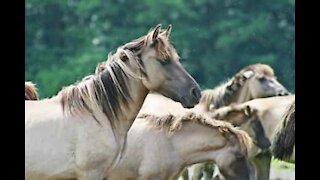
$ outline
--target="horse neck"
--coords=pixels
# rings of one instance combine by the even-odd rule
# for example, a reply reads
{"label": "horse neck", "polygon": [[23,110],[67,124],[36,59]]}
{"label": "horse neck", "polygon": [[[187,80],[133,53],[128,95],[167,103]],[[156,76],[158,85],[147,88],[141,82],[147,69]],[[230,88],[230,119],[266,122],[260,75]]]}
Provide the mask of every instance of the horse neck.
{"label": "horse neck", "polygon": [[172,143],[177,154],[180,156],[181,162],[184,166],[207,161],[212,161],[216,150],[223,148],[226,144],[226,139],[220,135],[218,130],[213,128],[204,126],[197,123],[191,122],[186,122],[180,130],[174,134],[173,133]]}
{"label": "horse neck", "polygon": [[142,81],[138,79],[129,77],[128,82],[129,82],[129,86],[128,87],[130,91],[129,94],[132,100],[132,102],[128,104],[128,108],[126,109],[124,113],[121,113],[118,119],[120,119],[119,123],[120,125],[118,131],[123,133],[127,133],[133,123],[141,108],[146,97],[149,92],[142,83]]}
{"label": "horse neck", "polygon": [[126,140],[127,138],[127,134],[135,119],[139,112],[140,108],[141,108],[146,97],[149,92],[142,83],[141,79],[139,79],[128,76],[127,82],[129,83],[128,87],[129,91],[129,98],[130,96],[132,101],[131,101],[126,109],[123,113],[119,113],[117,120],[117,124],[115,129],[113,129],[114,136],[119,148],[118,154],[113,160],[113,165],[107,171],[107,172],[118,163],[121,159],[126,148],[127,144]]}

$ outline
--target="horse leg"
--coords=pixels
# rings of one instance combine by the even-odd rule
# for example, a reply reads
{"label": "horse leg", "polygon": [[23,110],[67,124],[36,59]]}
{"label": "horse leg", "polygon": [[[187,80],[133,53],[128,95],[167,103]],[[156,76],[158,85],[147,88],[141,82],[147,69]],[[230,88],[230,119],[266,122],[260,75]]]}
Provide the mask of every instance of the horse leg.
{"label": "horse leg", "polygon": [[184,180],[189,180],[188,170],[186,167],[181,174],[181,176],[183,179]]}
{"label": "horse leg", "polygon": [[203,176],[203,172],[205,164],[206,163],[202,163],[193,165],[194,166],[193,171],[193,173],[192,180],[201,180],[202,176]]}
{"label": "horse leg", "polygon": [[217,165],[215,164],[213,164],[214,168],[213,166],[213,171],[212,180],[225,180],[225,179],[221,173]]}
{"label": "horse leg", "polygon": [[203,171],[204,180],[212,180],[214,170],[215,164],[211,163],[205,163],[205,165]]}
{"label": "horse leg", "polygon": [[263,152],[259,154],[253,158],[252,157],[252,161],[255,167],[256,171],[256,176],[257,180],[269,180],[270,171],[271,161],[272,156],[270,150]]}

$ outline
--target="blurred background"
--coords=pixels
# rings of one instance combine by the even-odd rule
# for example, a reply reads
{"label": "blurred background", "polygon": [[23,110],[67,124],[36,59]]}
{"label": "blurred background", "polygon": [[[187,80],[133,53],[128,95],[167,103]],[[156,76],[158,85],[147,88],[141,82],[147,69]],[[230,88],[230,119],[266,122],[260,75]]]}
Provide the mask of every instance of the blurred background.
{"label": "blurred background", "polygon": [[50,97],[54,95],[64,86],[70,85],[85,76],[94,72],[97,63],[105,60],[109,52],[113,52],[121,45],[146,34],[151,28],[160,23],[166,28],[170,24],[174,25],[170,38],[181,57],[181,62],[187,70],[197,81],[202,89],[214,87],[231,77],[246,65],[257,63],[263,63],[268,64],[273,68],[278,79],[289,91],[294,92],[295,88],[295,0],[280,0],[191,0],[141,0],[137,1],[121,0],[44,0],[25,0],[25,80],[35,82],[39,90],[40,98]]}

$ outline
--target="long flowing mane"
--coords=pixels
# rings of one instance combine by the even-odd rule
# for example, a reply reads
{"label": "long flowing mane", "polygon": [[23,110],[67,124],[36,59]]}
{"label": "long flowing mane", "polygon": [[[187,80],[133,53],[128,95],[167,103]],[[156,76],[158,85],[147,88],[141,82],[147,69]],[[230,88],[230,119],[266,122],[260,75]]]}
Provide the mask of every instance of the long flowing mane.
{"label": "long flowing mane", "polygon": [[93,110],[99,110],[106,115],[110,122],[114,128],[114,122],[111,120],[116,120],[120,113],[123,113],[125,108],[127,108],[132,98],[130,95],[128,87],[128,82],[127,80],[129,76],[134,76],[133,72],[128,68],[122,60],[121,57],[124,53],[128,58],[135,59],[137,58],[128,50],[123,50],[120,47],[114,55],[109,54],[107,61],[108,63],[103,70],[93,75],[86,76],[81,81],[67,87],[65,87],[58,93],[61,97],[61,102],[64,112],[67,112],[73,115],[78,113],[79,115],[87,113],[91,114],[97,121],[100,124],[96,118]]}
{"label": "long flowing mane", "polygon": [[38,100],[39,98],[37,91],[36,85],[33,83],[29,81],[30,82],[25,82],[25,100]]}
{"label": "long flowing mane", "polygon": [[217,108],[228,105],[231,103],[231,99],[233,95],[234,94],[240,90],[245,83],[245,81],[252,77],[255,74],[260,74],[270,76],[274,76],[274,72],[272,68],[268,65],[264,64],[258,64],[260,63],[256,64],[249,65],[245,67],[233,77],[222,83],[215,88],[211,91],[209,91],[201,98],[211,99],[211,105],[212,103],[215,108]]}
{"label": "long flowing mane", "polygon": [[295,143],[295,101],[293,101],[293,102],[289,107],[287,111],[284,114],[281,120],[282,123],[280,123],[276,130],[273,143],[271,149],[271,150],[276,159],[284,160],[290,157],[293,151],[293,150]]}
{"label": "long flowing mane", "polygon": [[189,112],[184,115],[180,116],[176,116],[171,114],[160,116],[153,115],[149,114],[143,114],[138,117],[139,118],[145,118],[147,122],[149,122],[151,126],[151,128],[154,128],[164,130],[171,135],[182,128],[183,124],[186,122],[193,122],[197,123],[214,128],[217,128],[225,137],[229,137],[228,135],[232,134],[236,136],[240,144],[241,150],[243,153],[247,154],[247,149],[251,148],[252,141],[248,134],[245,132],[237,128],[232,126],[232,124],[223,121],[215,120],[205,115],[199,114],[193,112]]}

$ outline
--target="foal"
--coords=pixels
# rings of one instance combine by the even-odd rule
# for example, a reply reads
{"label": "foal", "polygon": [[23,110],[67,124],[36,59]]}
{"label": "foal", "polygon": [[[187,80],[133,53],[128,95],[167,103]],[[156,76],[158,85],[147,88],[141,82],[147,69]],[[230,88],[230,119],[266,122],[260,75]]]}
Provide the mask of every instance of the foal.
{"label": "foal", "polygon": [[193,113],[186,113],[178,116],[172,115],[157,116],[144,114],[137,118],[128,133],[128,148],[120,162],[111,170],[107,177],[108,180],[121,180],[128,179],[151,180],[176,180],[179,176],[184,167],[196,163],[210,161],[217,163],[226,180],[249,180],[249,171],[246,151],[250,146],[251,140],[245,132],[234,127],[228,123],[212,119],[207,116]]}
{"label": "foal", "polygon": [[[294,154],[295,150],[294,141],[294,110],[293,105],[295,101],[295,95],[277,97],[261,98],[256,99],[243,103],[237,104],[230,106],[220,108],[214,111],[212,117],[224,120],[227,119],[230,114],[237,114],[238,110],[245,109],[250,109],[255,112],[257,119],[261,124],[263,128],[260,132],[260,136],[265,136],[264,141],[267,139],[270,142],[268,146],[262,147],[258,146],[259,142],[254,144],[254,145],[249,151],[249,155],[250,161],[255,165],[256,175],[257,179],[269,179],[271,158],[274,152],[279,153],[279,151],[275,151],[270,152],[270,145],[276,146],[275,140],[279,140],[284,137],[289,138],[285,141],[281,140],[282,143],[289,145],[290,149],[285,149],[285,151],[280,151],[282,153],[286,152],[287,158],[281,158],[288,162],[294,162]],[[291,110],[292,114],[290,123],[288,123],[289,133],[279,138],[279,135],[276,134],[278,131],[276,130],[278,126],[282,126],[282,123],[287,124],[282,121],[283,114],[290,112],[286,110],[291,106]],[[245,123],[239,127],[248,132],[248,126],[250,130],[250,127]],[[260,138],[260,144],[262,141]],[[274,154],[278,156],[280,154]],[[276,135],[276,139],[274,137]]]}

